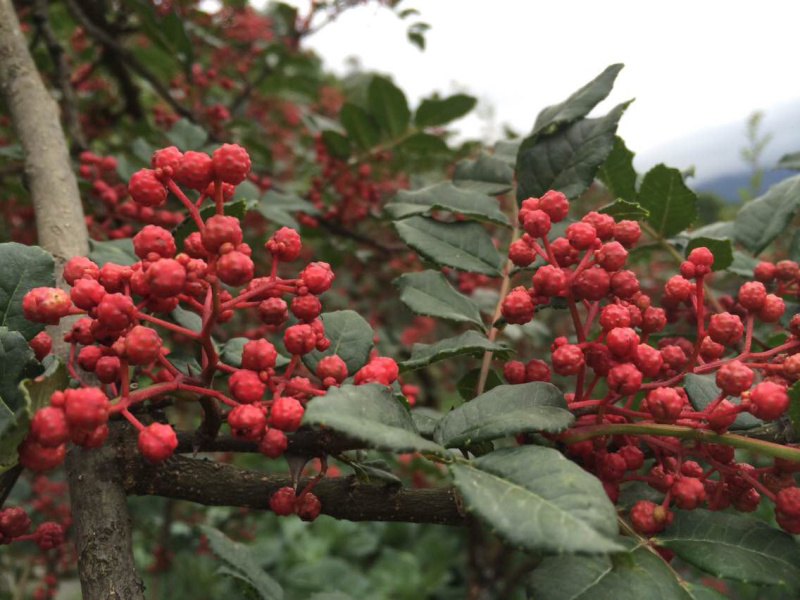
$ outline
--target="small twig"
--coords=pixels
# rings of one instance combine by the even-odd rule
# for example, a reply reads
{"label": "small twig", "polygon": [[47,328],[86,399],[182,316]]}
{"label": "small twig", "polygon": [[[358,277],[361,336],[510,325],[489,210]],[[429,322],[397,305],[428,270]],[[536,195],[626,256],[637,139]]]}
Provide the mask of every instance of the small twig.
{"label": "small twig", "polygon": [[271,68],[265,64],[260,72],[253,81],[248,81],[240,93],[231,103],[229,107],[229,113],[234,114],[248,98],[252,91],[260,85],[271,73]]}
{"label": "small twig", "polygon": [[48,0],[35,0],[33,8],[33,19],[44,40],[54,67],[55,75],[62,97],[62,105],[66,127],[72,141],[72,151],[74,155],[88,148],[87,142],[80,125],[78,105],[76,95],[70,80],[70,74],[64,49],[55,35],[50,22],[48,6]]}
{"label": "small twig", "polygon": [[156,93],[178,114],[194,122],[199,121],[192,111],[181,104],[173,97],[167,88],[151,71],[140,62],[132,52],[123,46],[115,39],[95,23],[89,19],[75,0],[65,0],[68,10],[89,35],[115,54],[135,73],[147,81]]}

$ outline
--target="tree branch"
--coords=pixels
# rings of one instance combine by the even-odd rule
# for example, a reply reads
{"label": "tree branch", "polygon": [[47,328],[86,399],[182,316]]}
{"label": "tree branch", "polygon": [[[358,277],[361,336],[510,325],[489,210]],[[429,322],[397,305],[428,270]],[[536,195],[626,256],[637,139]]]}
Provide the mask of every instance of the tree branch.
{"label": "tree branch", "polygon": [[35,0],[33,10],[33,19],[44,40],[54,67],[55,75],[62,97],[64,118],[72,143],[73,150],[79,152],[87,148],[87,142],[80,125],[78,107],[76,95],[70,80],[70,73],[63,47],[58,40],[51,26],[49,17],[48,0]]}
{"label": "tree branch", "polygon": [[[25,169],[31,188],[40,245],[56,257],[56,275],[63,285],[61,273],[64,262],[73,256],[88,254],[88,237],[78,186],[73,172],[57,106],[44,84],[29,52],[11,0],[0,0],[0,89],[10,110],[13,123],[23,148]],[[84,600],[144,600],[142,586],[134,563],[124,490],[115,468],[113,447],[90,450],[70,448],[66,459],[81,582]],[[59,343],[70,323],[65,318],[52,338]],[[64,356],[64,342],[54,347],[55,351]],[[112,431],[118,431],[116,424],[111,424]]]}
{"label": "tree branch", "polygon": [[135,73],[147,81],[156,93],[178,114],[196,123],[197,119],[192,111],[178,102],[156,76],[156,75],[140,62],[132,52],[122,45],[102,28],[92,21],[81,8],[75,0],[66,0],[66,4],[73,17],[84,29],[86,33],[103,45],[107,49],[118,57]]}
{"label": "tree branch", "polygon": [[[261,510],[266,509],[269,497],[280,487],[292,486],[290,476],[253,471],[218,462],[175,456],[156,466],[147,463],[136,450],[135,438],[131,437],[118,445],[118,465],[127,493],[131,495],[152,495],[189,501],[209,506],[235,506]],[[323,478],[314,488],[314,494],[318,496],[322,504],[322,513],[340,519],[355,521],[394,521],[451,525],[462,525],[464,520],[453,488],[412,489],[388,485],[359,483],[352,477]]]}

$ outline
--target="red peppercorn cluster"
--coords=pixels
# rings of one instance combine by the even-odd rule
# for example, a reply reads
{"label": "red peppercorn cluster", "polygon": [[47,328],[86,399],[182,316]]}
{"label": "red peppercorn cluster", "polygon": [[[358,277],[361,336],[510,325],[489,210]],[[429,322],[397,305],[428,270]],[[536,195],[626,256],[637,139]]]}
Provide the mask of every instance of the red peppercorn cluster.
{"label": "red peppercorn cluster", "polygon": [[[356,168],[346,162],[333,157],[327,150],[319,134],[315,138],[315,158],[321,169],[321,175],[313,178],[308,196],[310,201],[321,210],[324,218],[344,222],[352,222],[361,220],[368,216],[370,210],[378,206],[381,199],[408,185],[405,175],[401,173],[391,176],[381,165],[392,157],[387,151],[372,157],[376,164],[362,163]],[[331,198],[326,202],[327,197]]]}
{"label": "red peppercorn cluster", "polygon": [[101,239],[117,239],[130,237],[140,224],[150,224],[170,228],[178,224],[185,216],[179,211],[169,210],[161,206],[157,209],[152,206],[136,203],[129,196],[125,184],[121,182],[117,173],[117,160],[112,156],[101,156],[87,151],[80,154],[79,159],[78,175],[90,184],[89,192],[92,199],[100,201],[90,204],[91,213],[87,218],[87,224],[93,237]]}
{"label": "red peppercorn cluster", "polygon": [[64,533],[63,528],[60,524],[53,521],[47,521],[40,524],[36,527],[33,533],[29,533],[31,522],[27,512],[20,506],[10,506],[0,510],[0,545],[23,540],[32,540],[44,551],[56,548],[64,542]]}
{"label": "red peppercorn cluster", "polygon": [[[278,276],[279,266],[299,259],[303,243],[297,231],[283,226],[269,237],[263,247],[271,260],[268,273],[258,276],[238,218],[224,214],[225,200],[232,196],[234,188],[248,177],[251,165],[247,150],[235,144],[222,144],[211,155],[169,147],[154,152],[150,168],[135,172],[128,183],[128,191],[137,206],[153,208],[163,205],[171,194],[182,203],[197,227],[179,246],[173,234],[161,225],[147,224],[132,239],[138,261],[128,267],[109,262],[100,266],[84,256],[70,259],[63,269],[69,292],[56,288],[33,288],[22,299],[26,319],[54,325],[67,316],[78,315],[64,339],[70,346],[68,369],[78,387],[52,393],[49,405],[35,412],[28,435],[19,447],[20,463],[35,471],[49,470],[62,462],[67,440],[90,449],[104,443],[109,416],[118,412],[138,430],[138,450],[153,463],[168,459],[178,446],[178,435],[168,423],[143,423],[128,409],[146,400],[177,393],[209,397],[229,407],[226,420],[234,437],[257,443],[262,455],[277,458],[288,448],[286,433],[300,428],[306,401],[341,383],[352,373],[356,385],[373,382],[391,385],[398,377],[398,365],[390,358],[376,356],[353,374],[343,359],[333,353],[319,359],[313,372],[302,373],[301,357],[313,351],[324,352],[330,346],[320,315],[322,305],[319,296],[328,290],[335,276],[327,262],[309,262],[292,278]],[[243,344],[240,364],[224,363],[211,336],[216,327],[228,321],[239,311],[252,310],[271,332],[284,325],[281,342],[290,359],[283,369],[278,368],[278,351],[273,342],[261,336]],[[198,345],[201,359],[198,369],[181,370],[171,357],[167,338]],[[298,496],[295,512],[303,518],[314,518],[319,511],[318,501],[310,494]],[[178,308],[195,314],[200,326],[193,329],[177,324],[168,317]],[[30,342],[38,357],[50,351],[50,340],[41,334]],[[227,395],[210,383],[216,374],[227,375]],[[207,198],[216,208],[215,214],[202,219],[199,209]],[[133,387],[130,382],[148,377],[153,385]],[[189,199],[184,189],[196,190],[197,198]],[[97,380],[89,385],[88,372]]]}
{"label": "red peppercorn cluster", "polygon": [[[638,223],[592,212],[565,227],[563,236],[550,239],[551,226],[568,218],[569,203],[563,194],[551,190],[541,197],[523,200],[518,219],[525,234],[509,246],[508,259],[517,266],[526,267],[538,260],[544,262],[533,274],[530,287],[513,287],[502,300],[501,313],[508,324],[529,323],[538,307],[551,305],[555,297],[567,304],[575,333],[573,338],[559,337],[552,342],[549,364],[541,359],[505,362],[503,376],[511,384],[550,380],[552,371],[556,376],[574,378],[575,391],[566,395],[570,409],[578,416],[573,427],[553,439],[564,440],[567,452],[601,479],[610,497],[616,501],[621,484],[641,480],[665,494],[662,504],[641,500],[632,507],[629,517],[637,531],[652,536],[671,522],[670,505],[689,510],[702,505],[717,510],[731,506],[743,511],[754,511],[763,495],[775,502],[779,524],[790,532],[800,532],[800,509],[795,510],[795,484],[790,475],[800,464],[777,460],[773,468],[754,471],[752,465],[735,462],[732,447],[696,442],[681,445],[679,438],[666,436],[594,435],[593,428],[632,424],[682,426],[725,433],[742,411],[766,421],[779,420],[789,407],[788,385],[800,378],[800,315],[793,318],[789,327],[791,338],[782,345],[762,351],[753,349],[753,324],[777,322],[786,308],[780,295],[797,289],[800,267],[790,261],[758,264],[753,281],[742,284],[736,300],[727,302],[727,311],[710,302],[704,285],[712,275],[714,254],[704,246],[691,250],[677,273],[665,282],[660,307],[654,306],[633,272],[625,268],[628,251],[638,242],[641,232]],[[685,375],[713,374],[721,393],[703,408],[693,408],[683,386]],[[662,337],[653,343],[649,338],[675,320],[680,311],[688,313],[695,327],[695,338]],[[765,286],[775,282],[777,288],[771,294]],[[645,456],[654,458],[645,466]]]}

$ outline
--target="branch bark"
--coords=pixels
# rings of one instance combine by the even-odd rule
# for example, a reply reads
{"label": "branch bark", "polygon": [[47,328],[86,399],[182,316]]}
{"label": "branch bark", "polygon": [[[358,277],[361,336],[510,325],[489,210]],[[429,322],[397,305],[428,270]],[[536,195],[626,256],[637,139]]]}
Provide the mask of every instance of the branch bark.
{"label": "branch bark", "polygon": [[[129,495],[152,495],[189,501],[209,506],[236,506],[259,510],[266,510],[269,497],[280,487],[291,486],[292,482],[289,476],[253,471],[222,463],[176,456],[156,466],[146,462],[136,450],[135,437],[130,433],[128,439],[118,442],[117,464]],[[453,488],[411,489],[399,486],[359,483],[352,477],[323,478],[314,488],[314,494],[320,498],[323,513],[335,518],[356,521],[392,521],[449,525],[463,525],[465,521]],[[302,480],[298,487],[302,488],[306,482]]]}
{"label": "branch bark", "polygon": [[[29,180],[36,217],[40,245],[56,258],[56,276],[61,280],[62,264],[71,257],[88,254],[88,236],[79,193],[57,107],[37,71],[10,0],[0,0],[0,89],[9,108],[14,126],[23,147],[25,172]],[[107,600],[112,597],[124,600],[143,600],[142,585],[134,564],[124,491],[113,460],[113,449],[83,450],[71,447],[67,459],[73,521],[84,600]],[[64,330],[54,332],[54,341],[61,341]],[[63,356],[63,346],[54,348]],[[65,319],[60,328],[70,327]]]}

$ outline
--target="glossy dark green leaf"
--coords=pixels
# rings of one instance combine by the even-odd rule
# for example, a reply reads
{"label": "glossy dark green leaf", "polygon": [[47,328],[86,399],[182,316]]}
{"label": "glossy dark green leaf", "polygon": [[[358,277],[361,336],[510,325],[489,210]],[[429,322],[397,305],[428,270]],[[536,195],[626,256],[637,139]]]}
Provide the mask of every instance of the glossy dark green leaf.
{"label": "glossy dark green leaf", "polygon": [[[701,411],[721,393],[720,388],[716,385],[714,375],[698,375],[693,373],[689,373],[684,378],[683,385],[692,406],[697,411]],[[743,412],[738,414],[730,429],[735,430],[749,429],[760,426],[764,424],[763,420],[758,419],[747,412]]]}
{"label": "glossy dark green leaf", "polygon": [[459,162],[456,166],[453,176],[453,184],[459,188],[490,195],[499,195],[510,191],[513,185],[513,170],[504,160],[482,153],[474,160],[467,160]]}
{"label": "glossy dark green leaf", "polygon": [[467,511],[481,518],[491,530],[514,547],[533,552],[598,554],[623,550],[619,542],[617,515],[599,480],[554,449],[537,446],[523,446],[497,450],[474,460],[470,464],[456,463],[449,466]]}
{"label": "glossy dark green leaf", "polygon": [[337,132],[330,130],[326,130],[321,133],[323,143],[330,154],[335,157],[341,160],[345,160],[351,155],[351,145],[349,139],[345,136]]}
{"label": "glossy dark green leaf", "polygon": [[13,242],[0,244],[0,326],[19,333],[28,341],[44,329],[44,325],[28,321],[23,315],[22,304],[24,295],[34,287],[55,287],[54,270],[54,261],[52,255],[38,246],[29,246]]}
{"label": "glossy dark green leaf", "polygon": [[[30,420],[37,410],[47,405],[53,392],[64,389],[68,386],[69,378],[65,365],[53,356],[45,360],[47,366],[43,373],[32,378],[23,379],[19,384],[18,389],[21,401],[17,407],[13,408],[0,397],[0,473],[14,466],[18,460],[17,447],[28,431]],[[29,375],[38,370],[31,366]]]}
{"label": "glossy dark green leaf", "polygon": [[697,218],[697,195],[685,185],[683,178],[679,170],[660,164],[653,167],[644,177],[638,193],[638,203],[649,211],[648,222],[661,237],[671,237],[681,232],[690,226]]}
{"label": "glossy dark green leaf", "polygon": [[462,355],[482,356],[485,351],[493,351],[498,358],[507,357],[511,350],[506,344],[491,341],[482,334],[471,330],[454,337],[444,339],[431,344],[413,344],[411,357],[399,364],[402,373],[421,368],[442,360]]}
{"label": "glossy dark green leaf", "polygon": [[636,185],[637,175],[633,165],[634,154],[625,145],[624,140],[617,136],[614,141],[613,147],[609,155],[598,170],[597,176],[605,185],[611,194],[615,197],[634,201],[636,197]]}
{"label": "glossy dark green leaf", "polygon": [[536,134],[525,139],[518,152],[516,165],[517,197],[519,201],[529,197],[538,197],[551,189],[562,191],[570,200],[579,197],[594,180],[598,169],[612,151],[618,122],[629,103],[622,103],[603,118],[579,120],[551,134]]}
{"label": "glossy dark green leaf", "polygon": [[354,142],[360,149],[365,150],[370,149],[379,142],[380,134],[377,123],[363,108],[351,103],[345,103],[340,112],[340,118],[342,125],[347,132],[348,138]]}
{"label": "glossy dark green leaf", "polygon": [[[479,382],[481,369],[476,367],[467,373],[456,383],[456,388],[460,396],[465,400],[470,400],[474,398],[478,382]],[[484,392],[491,390],[498,386],[505,384],[503,379],[494,369],[489,369],[483,386]]]}
{"label": "glossy dark green leaf", "polygon": [[641,206],[637,203],[628,201],[619,199],[598,209],[598,212],[610,215],[617,220],[631,220],[640,221],[646,219],[649,215],[649,211]]}
{"label": "glossy dark green leaf", "polygon": [[601,74],[568,97],[564,102],[543,109],[537,117],[532,133],[534,134],[563,125],[571,123],[586,116],[597,104],[607,97],[613,87],[616,78],[624,64],[613,64],[606,68]]}
{"label": "glossy dark green leaf", "polygon": [[733,249],[730,239],[723,239],[707,237],[693,237],[687,246],[685,252],[687,256],[694,249],[700,247],[706,247],[714,254],[714,262],[712,266],[712,271],[720,271],[729,268],[733,262]]}
{"label": "glossy dark green leaf", "polygon": [[120,238],[122,239],[109,240],[105,241],[89,240],[90,251],[87,257],[95,262],[98,266],[102,266],[108,262],[124,265],[131,265],[139,260],[135,254],[131,238]]}
{"label": "glossy dark green leaf", "polygon": [[522,141],[523,140],[517,139],[512,140],[502,140],[497,142],[494,147],[492,155],[495,158],[504,162],[513,168],[517,162],[517,157]]}
{"label": "glossy dark green leaf", "polygon": [[294,217],[294,213],[301,212],[308,214],[316,214],[319,212],[315,206],[306,200],[295,194],[282,192],[272,189],[270,189],[260,196],[256,208],[260,214],[270,221],[278,225],[289,227],[298,230],[300,229],[300,225]]}
{"label": "glossy dark green leaf", "polygon": [[414,119],[417,126],[423,128],[444,125],[464,116],[474,108],[477,102],[477,98],[464,94],[456,94],[445,98],[432,98],[423,100],[417,110]]}
{"label": "glossy dark green leaf", "polygon": [[531,597],[541,600],[640,600],[644,598],[651,600],[690,600],[694,598],[711,600],[712,596],[691,596],[675,572],[653,551],[628,539],[620,540],[629,551],[609,556],[561,556],[545,558],[535,570],[529,580]]}
{"label": "glossy dark green leaf", "polygon": [[268,575],[253,552],[246,546],[227,537],[224,533],[213,527],[201,524],[200,529],[208,541],[211,551],[224,562],[227,569],[223,573],[241,580],[251,587],[258,595],[261,600],[282,600],[284,596],[282,588],[273,578]]}
{"label": "glossy dark green leaf", "polygon": [[[42,365],[35,357],[33,351],[21,333],[3,328],[0,332],[0,472],[16,464],[16,448],[24,436],[30,419],[39,406],[33,403],[41,401],[41,396],[35,393],[35,385],[29,384],[23,387],[21,383],[41,375],[44,369]],[[57,360],[55,370],[59,369]]]}
{"label": "glossy dark green leaf", "polygon": [[396,219],[400,219],[417,215],[425,215],[434,210],[443,210],[452,212],[478,220],[508,226],[508,219],[500,209],[497,200],[482,193],[457,187],[450,182],[442,182],[413,191],[399,190],[392,200],[385,205],[385,209]]}
{"label": "glossy dark green leaf", "polygon": [[451,151],[442,137],[428,133],[416,133],[409,136],[395,146],[395,151],[409,154],[428,155],[437,155],[446,154]]}
{"label": "glossy dark green leaf", "polygon": [[743,277],[753,278],[753,269],[760,261],[738,250],[734,250],[732,263],[727,270]]}
{"label": "glossy dark green leaf", "polygon": [[427,407],[418,407],[411,410],[412,419],[417,429],[421,435],[430,438],[433,436],[436,426],[439,421],[443,417],[442,413],[435,409]]}
{"label": "glossy dark green leaf", "polygon": [[796,175],[770,187],[767,192],[755,199],[745,204],[738,212],[735,223],[735,231],[737,240],[754,255],[758,255],[789,226],[797,211],[800,200],[800,175]]}
{"label": "glossy dark green leaf", "polygon": [[321,358],[326,356],[337,355],[344,361],[348,368],[348,374],[352,375],[368,362],[370,352],[373,346],[374,331],[366,320],[356,312],[351,310],[342,310],[322,314],[321,318],[325,329],[325,337],[331,341],[330,347],[323,352],[315,350],[303,356],[303,361],[307,368],[313,372]]}
{"label": "glossy dark green leaf", "polygon": [[714,576],[759,585],[781,585],[793,592],[800,590],[800,546],[791,535],[756,518],[735,513],[697,509],[690,511],[676,511],[672,524],[663,532],[656,535],[656,541],[676,553],[681,559]]}
{"label": "glossy dark green leaf", "polygon": [[451,267],[469,272],[481,273],[491,276],[498,276],[505,260],[493,243],[492,239],[482,225],[463,221],[444,223],[425,217],[412,217],[404,220],[395,221],[394,225],[403,241],[423,257],[439,265]]}
{"label": "glossy dark green leaf", "polygon": [[202,150],[208,139],[208,134],[202,127],[193,123],[185,118],[181,118],[172,125],[171,129],[165,134],[170,143],[175,146],[180,150],[184,152],[189,150],[198,151]]}
{"label": "glossy dark green leaf", "polygon": [[469,322],[485,329],[478,307],[471,299],[456,291],[439,271],[427,270],[425,271],[405,274],[396,279],[395,283],[400,290],[400,300],[415,314],[459,322]]}
{"label": "glossy dark green leaf", "polygon": [[411,114],[407,100],[403,91],[386,78],[375,76],[369,84],[368,93],[368,101],[369,111],[376,121],[383,132],[393,139],[401,136],[408,130]]}
{"label": "glossy dark green leaf", "polygon": [[564,396],[556,386],[545,382],[532,382],[518,385],[500,385],[463,404],[446,414],[438,424],[434,440],[448,448],[468,446],[520,433],[546,432],[557,433],[567,429],[574,421],[574,417],[568,410]]}
{"label": "glossy dark green leaf", "polygon": [[420,436],[406,407],[395,398],[391,388],[378,383],[370,383],[358,386],[348,385],[330,388],[325,395],[313,399],[307,404],[303,419],[303,424],[313,426],[322,426],[362,442],[368,447],[398,452],[421,451],[445,456],[446,451],[440,446]]}

